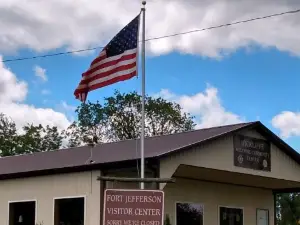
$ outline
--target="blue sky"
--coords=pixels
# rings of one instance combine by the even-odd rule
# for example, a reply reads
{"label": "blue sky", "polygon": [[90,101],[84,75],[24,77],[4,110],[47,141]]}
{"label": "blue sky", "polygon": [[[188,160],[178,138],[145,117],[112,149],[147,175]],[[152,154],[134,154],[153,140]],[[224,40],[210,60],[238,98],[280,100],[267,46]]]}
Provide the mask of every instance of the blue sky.
{"label": "blue sky", "polygon": [[[254,121],[259,120],[290,144],[294,148],[300,150],[300,105],[298,100],[300,93],[299,85],[300,81],[300,49],[295,45],[300,41],[291,30],[299,28],[294,22],[297,16],[246,25],[220,30],[157,41],[147,44],[146,75],[146,92],[151,95],[159,95],[181,104],[184,110],[196,116],[197,128],[246,121]],[[80,79],[81,75],[88,67],[90,62],[100,50],[84,55],[67,55],[37,59],[3,63],[0,68],[0,72],[8,78],[0,80],[0,84],[7,82],[7,87],[12,87],[10,92],[4,93],[6,100],[0,99],[0,105],[3,111],[13,117],[22,126],[24,116],[31,122],[54,125],[64,128],[74,119],[74,108],[79,105],[79,101],[74,98],[73,93]],[[123,26],[130,17],[128,13],[119,13],[126,15],[122,21],[115,23],[110,27],[102,21],[97,28],[98,42],[91,37],[75,38],[67,33],[59,40],[59,34],[64,30],[55,30],[51,24],[34,18],[39,23],[54,30],[55,35],[51,40],[40,31],[33,29],[32,37],[24,35],[23,39],[14,36],[10,49],[8,43],[4,43],[0,53],[3,59],[18,57],[26,57],[94,46],[105,44],[119,28]],[[170,26],[166,29],[162,29],[160,25],[154,29],[155,19],[154,13],[149,15],[149,29],[146,36],[152,37],[167,33],[181,32],[197,27],[188,23],[188,19],[184,17],[185,25],[177,21],[172,10],[176,4],[184,4],[174,0],[173,4],[163,4]],[[134,78],[128,81],[116,84],[91,92],[88,97],[89,101],[102,101],[104,97],[112,95],[115,89],[125,92],[141,90],[140,78]],[[212,24],[219,24],[226,19],[219,20],[216,9],[223,13],[227,11],[219,5],[212,9],[209,5],[202,9],[199,4],[199,10],[205,10],[213,19],[207,23],[207,18],[202,18],[197,26],[206,27]],[[273,3],[274,8],[271,12],[268,7],[262,4],[261,16],[282,11],[288,7],[296,7],[278,3]],[[254,8],[247,9],[241,4],[241,9],[250,11],[244,11],[248,18],[255,17],[257,13]],[[228,17],[226,22],[237,20],[244,17],[238,14]],[[82,26],[83,18],[77,18],[77,26]],[[13,25],[19,28],[25,25],[20,21]],[[282,30],[277,27],[279,23],[289,27]],[[7,31],[3,35],[9,39],[11,34]],[[190,5],[182,5],[188,12]],[[6,22],[10,24],[12,20],[8,18]],[[25,83],[27,87],[20,85],[20,82]],[[268,26],[272,31],[265,31]],[[37,66],[40,71],[34,71]],[[189,16],[196,15],[196,11]],[[158,6],[153,3],[153,8]],[[45,38],[44,42],[39,40]]]}
{"label": "blue sky", "polygon": [[[155,94],[166,88],[179,96],[184,95],[192,96],[200,92],[204,92],[208,84],[218,89],[218,95],[222,105],[226,110],[243,117],[248,121],[260,120],[278,134],[279,130],[273,127],[271,121],[273,117],[284,110],[291,111],[299,111],[299,105],[297,101],[300,91],[298,87],[300,80],[299,74],[300,68],[300,59],[287,53],[283,53],[272,49],[261,49],[250,53],[242,49],[222,60],[206,59],[195,56],[173,53],[158,57],[148,57],[146,61],[147,68],[146,73],[146,88],[148,94]],[[35,60],[7,63],[13,73],[17,74],[19,79],[26,81],[29,85],[29,92],[26,103],[35,105],[37,107],[50,107],[58,110],[62,100],[69,105],[76,107],[80,102],[73,97],[73,91],[80,79],[81,72],[85,70],[95,55],[89,56],[64,56]],[[94,102],[98,100],[103,102],[103,98],[112,95],[115,89],[125,92],[132,91],[141,91],[140,78],[134,78],[128,81],[109,86],[90,93],[88,99]],[[43,82],[35,76],[33,69],[36,64],[46,69],[47,82]],[[296,148],[300,148],[299,138],[291,138],[286,140]],[[52,93],[46,95],[40,94],[44,90],[48,90]],[[23,54],[29,56],[31,54]]]}

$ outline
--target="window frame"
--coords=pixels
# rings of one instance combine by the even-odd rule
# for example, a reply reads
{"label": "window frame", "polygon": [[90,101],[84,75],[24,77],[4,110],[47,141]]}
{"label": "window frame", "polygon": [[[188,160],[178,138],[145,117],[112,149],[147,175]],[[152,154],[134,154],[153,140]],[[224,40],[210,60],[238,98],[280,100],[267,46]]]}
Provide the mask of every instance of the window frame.
{"label": "window frame", "polygon": [[83,198],[84,200],[84,224],[82,225],[86,225],[87,223],[86,224],[87,214],[87,196],[85,195],[80,195],[76,196],[66,196],[54,197],[53,199],[52,220],[52,225],[55,225],[55,202],[56,200],[71,199]]}
{"label": "window frame", "polygon": [[243,214],[243,218],[242,225],[246,224],[244,223],[245,219],[244,210],[245,212],[244,207],[232,206],[231,204],[230,206],[226,205],[218,205],[218,225],[220,225],[220,208],[222,207],[232,209],[242,209]]}
{"label": "window frame", "polygon": [[35,224],[37,224],[37,217],[38,207],[38,203],[37,199],[21,199],[23,200],[18,200],[8,201],[8,215],[7,222],[8,222],[7,224],[9,225],[10,219],[10,204],[16,203],[29,202],[34,202],[35,204]]}
{"label": "window frame", "polygon": [[175,213],[174,224],[177,225],[177,205],[178,203],[181,204],[179,203],[184,204],[193,204],[197,205],[197,204],[202,206],[203,210],[202,217],[203,224],[202,225],[206,224],[205,223],[205,215],[204,217],[205,212],[204,214],[205,208],[204,203],[197,202],[183,201],[175,201]]}

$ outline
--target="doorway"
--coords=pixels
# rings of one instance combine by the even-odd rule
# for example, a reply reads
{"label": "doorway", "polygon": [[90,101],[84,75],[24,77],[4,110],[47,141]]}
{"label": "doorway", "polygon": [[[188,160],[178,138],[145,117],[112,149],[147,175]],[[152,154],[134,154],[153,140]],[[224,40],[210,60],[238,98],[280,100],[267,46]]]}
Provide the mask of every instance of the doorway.
{"label": "doorway", "polygon": [[257,209],[257,223],[255,224],[260,225],[269,225],[269,211],[266,209]]}
{"label": "doorway", "polygon": [[36,201],[24,201],[22,202],[10,202],[9,205],[9,225],[35,225],[36,215]]}
{"label": "doorway", "polygon": [[84,225],[85,215],[85,198],[83,197],[75,197],[73,198],[69,198],[55,199],[54,202],[54,225],[68,224],[77,225]]}

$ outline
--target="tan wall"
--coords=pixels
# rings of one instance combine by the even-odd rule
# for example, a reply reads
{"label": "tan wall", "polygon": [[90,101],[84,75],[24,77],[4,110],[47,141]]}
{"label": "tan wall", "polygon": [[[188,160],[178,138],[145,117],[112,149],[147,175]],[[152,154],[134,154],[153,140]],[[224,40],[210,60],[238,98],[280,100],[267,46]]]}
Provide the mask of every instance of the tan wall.
{"label": "tan wall", "polygon": [[[171,157],[169,156],[165,158],[160,161],[160,177],[171,177],[174,172],[179,165],[182,164],[216,169],[249,174],[289,180],[296,181],[300,181],[300,166],[293,160],[279,149],[273,144],[271,144],[271,172],[266,172],[243,168],[234,166],[233,157],[233,136],[218,139],[209,144],[204,145],[190,150],[188,150],[183,153],[175,154]],[[259,134],[253,131],[247,131],[242,133],[242,134],[254,137],[258,137],[263,138]],[[160,186],[163,188],[164,184]]]}
{"label": "tan wall", "polygon": [[91,172],[87,172],[67,174],[56,175],[10,180],[0,181],[0,224],[3,225],[8,224],[8,201],[37,200],[37,209],[36,222],[43,222],[43,225],[54,225],[53,218],[53,199],[58,198],[72,196],[86,196],[86,215],[85,219],[86,221],[85,225],[99,225],[100,217],[99,210],[100,212],[100,183],[96,178],[100,175],[100,171],[95,171]]}
{"label": "tan wall", "polygon": [[175,202],[182,202],[199,203],[204,205],[204,225],[215,225],[219,224],[218,219],[218,205],[244,208],[244,225],[251,225],[256,224],[256,208],[267,209],[269,210],[269,216],[270,224],[274,224],[273,209],[273,198],[272,191],[268,190],[238,186],[206,182],[202,182],[194,180],[182,179],[176,179],[176,184],[167,184],[164,189],[165,193],[165,214],[169,214],[172,225],[176,225],[175,220],[176,216],[175,209]]}
{"label": "tan wall", "polygon": [[[54,207],[53,202],[55,198],[86,196],[85,204],[86,203],[85,225],[100,225],[100,181],[97,181],[97,177],[100,175],[100,171],[93,171],[91,172],[71,173],[65,174],[18,179],[0,181],[0,224],[3,225],[8,224],[8,202],[14,201],[35,200],[37,201],[36,222],[43,222],[43,225],[54,225]],[[137,177],[137,172],[133,169],[119,169],[113,170],[105,174],[106,176],[125,177]],[[136,183],[107,182],[106,188],[138,188],[140,184]],[[146,188],[155,188],[154,184],[145,184]],[[147,172],[145,177],[153,177],[153,174]]]}

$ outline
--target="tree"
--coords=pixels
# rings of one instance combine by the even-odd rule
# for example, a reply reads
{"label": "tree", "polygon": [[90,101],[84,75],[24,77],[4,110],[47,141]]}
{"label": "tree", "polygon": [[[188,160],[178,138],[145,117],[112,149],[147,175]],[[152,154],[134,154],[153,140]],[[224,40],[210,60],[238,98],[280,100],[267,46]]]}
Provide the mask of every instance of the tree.
{"label": "tree", "polygon": [[[70,142],[69,146],[75,146],[80,143],[96,143],[110,141],[117,141],[131,139],[135,139],[140,137],[141,123],[141,96],[135,92],[131,92],[126,94],[115,91],[114,96],[110,97],[104,99],[104,104],[87,102],[78,107],[76,111],[78,114],[78,121],[77,121],[71,125],[66,133],[70,140],[77,140]],[[145,96],[145,136],[163,135],[168,134],[191,130],[195,128],[195,124],[192,117],[183,111],[179,104],[167,101],[161,98],[156,98],[149,96]],[[79,137],[81,141],[77,141]]]}
{"label": "tree", "polygon": [[278,225],[292,225],[299,224],[300,214],[300,194],[298,193],[283,193],[277,195],[276,208],[277,208],[276,213]]}
{"label": "tree", "polygon": [[1,112],[0,115],[0,156],[6,156],[13,155],[15,151],[18,146],[18,138],[16,126],[14,122],[3,114]]}
{"label": "tree", "polygon": [[20,135],[19,136],[19,140],[20,144],[22,147],[21,148],[17,148],[17,153],[20,154],[38,152],[48,151],[55,150],[59,149],[61,147],[63,138],[56,127],[50,127],[48,124],[45,128],[41,124],[37,126],[31,125],[33,124],[27,125],[23,127],[24,134]]}
{"label": "tree", "polygon": [[99,102],[93,103],[89,102],[86,104],[82,104],[77,108],[75,112],[77,113],[78,120],[73,122],[65,132],[65,138],[69,140],[68,147],[73,147],[78,146],[82,144],[99,143],[101,141],[103,141],[106,134],[107,128],[107,122],[108,120],[102,106]]}
{"label": "tree", "polygon": [[10,119],[3,114],[0,114],[0,157],[7,156],[16,155],[36,152],[43,151],[57,150],[61,147],[63,138],[62,134],[58,131],[57,127],[52,127],[48,126],[44,127],[41,125],[36,126],[28,124],[21,129],[17,130],[15,122]]}

